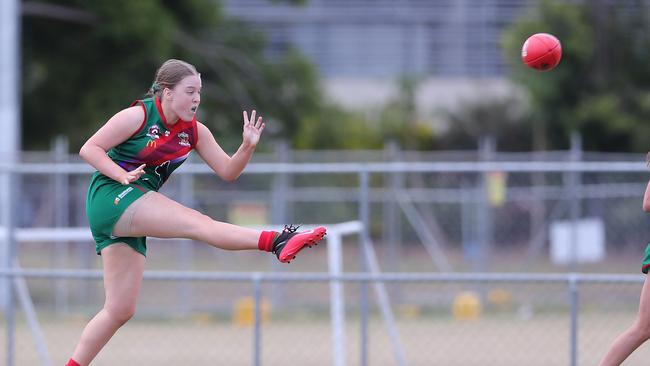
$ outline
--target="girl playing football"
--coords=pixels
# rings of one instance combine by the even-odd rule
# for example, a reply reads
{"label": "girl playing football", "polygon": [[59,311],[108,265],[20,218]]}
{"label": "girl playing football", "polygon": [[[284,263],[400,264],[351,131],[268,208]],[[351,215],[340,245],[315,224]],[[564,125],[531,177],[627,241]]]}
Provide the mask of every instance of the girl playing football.
{"label": "girl playing football", "polygon": [[195,150],[219,177],[229,182],[237,179],[251,158],[265,126],[262,117],[243,112],[243,136],[241,146],[231,157],[225,153],[206,126],[196,120],[195,115],[200,102],[201,78],[193,65],[183,61],[172,59],[165,62],[158,70],[147,98],[137,101],[108,120],[81,148],[79,155],[97,170],[92,176],[87,196],[86,209],[97,252],[102,258],[104,275],[105,301],[103,308],[86,326],[67,366],[88,365],[118,329],[133,316],[141,285],[146,253],[146,237],[171,238],[186,238],[207,243],[218,248],[230,250],[247,250],[256,249],[274,253],[281,262],[290,262],[300,250],[321,240],[327,231],[324,227],[300,232],[293,226],[286,226],[282,232],[270,231],[258,231],[214,220],[159,193],[159,189],[173,171],[185,161],[191,151]]}

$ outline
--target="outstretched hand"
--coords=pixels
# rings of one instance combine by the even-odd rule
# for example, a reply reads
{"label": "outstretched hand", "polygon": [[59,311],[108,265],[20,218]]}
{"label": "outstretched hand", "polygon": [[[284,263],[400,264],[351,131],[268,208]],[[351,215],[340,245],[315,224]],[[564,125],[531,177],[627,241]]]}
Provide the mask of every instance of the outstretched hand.
{"label": "outstretched hand", "polygon": [[247,145],[256,146],[259,141],[261,134],[265,127],[261,116],[255,119],[257,111],[253,110],[249,120],[247,111],[243,111],[243,144]]}
{"label": "outstretched hand", "polygon": [[120,182],[124,185],[127,185],[139,179],[141,175],[145,173],[144,169],[146,166],[146,164],[142,164],[137,168],[131,171],[127,172],[126,173],[123,177]]}

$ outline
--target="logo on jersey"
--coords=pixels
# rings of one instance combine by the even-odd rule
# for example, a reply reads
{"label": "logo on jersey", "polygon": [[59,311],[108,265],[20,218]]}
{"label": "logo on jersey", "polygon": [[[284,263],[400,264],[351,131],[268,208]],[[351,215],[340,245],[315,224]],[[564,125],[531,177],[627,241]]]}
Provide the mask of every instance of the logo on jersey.
{"label": "logo on jersey", "polygon": [[189,135],[185,132],[181,132],[177,135],[179,139],[179,145],[187,147],[191,146],[191,145],[189,141]]}
{"label": "logo on jersey", "polygon": [[152,125],[149,129],[147,134],[145,135],[153,139],[159,139],[160,137],[160,130],[158,126],[156,125]]}
{"label": "logo on jersey", "polygon": [[171,164],[170,161],[165,161],[165,162],[155,167],[154,172],[159,178],[158,187],[159,189],[162,185],[168,178],[171,173],[169,169]]}
{"label": "logo on jersey", "polygon": [[147,147],[151,147],[156,148],[157,146],[157,144],[155,140],[148,140],[146,144]]}
{"label": "logo on jersey", "polygon": [[118,205],[121,199],[123,198],[135,188],[132,187],[128,187],[115,197],[114,201],[114,205]]}

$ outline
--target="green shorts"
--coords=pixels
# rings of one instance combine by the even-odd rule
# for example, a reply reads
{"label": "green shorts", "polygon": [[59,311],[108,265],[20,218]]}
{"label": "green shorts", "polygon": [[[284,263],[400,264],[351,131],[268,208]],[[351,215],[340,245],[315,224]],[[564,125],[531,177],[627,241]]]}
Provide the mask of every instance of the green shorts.
{"label": "green shorts", "polygon": [[123,185],[97,172],[92,177],[88,190],[86,202],[86,210],[92,234],[96,244],[96,251],[99,256],[103,248],[115,243],[125,243],[146,257],[146,237],[119,237],[113,236],[113,228],[128,206],[141,197],[151,189],[141,184],[135,184]]}
{"label": "green shorts", "polygon": [[649,269],[650,269],[650,244],[649,244],[646,246],[644,259],[642,263],[642,272],[646,274],[647,274]]}

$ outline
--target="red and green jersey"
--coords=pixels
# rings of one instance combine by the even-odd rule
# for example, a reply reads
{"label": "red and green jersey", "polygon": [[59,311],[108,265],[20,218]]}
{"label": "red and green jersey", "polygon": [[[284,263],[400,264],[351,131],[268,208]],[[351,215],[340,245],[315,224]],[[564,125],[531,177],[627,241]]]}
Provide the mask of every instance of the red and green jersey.
{"label": "red and green jersey", "polygon": [[139,129],[127,140],[108,151],[108,156],[116,163],[129,172],[141,165],[146,163],[145,172],[136,183],[142,184],[148,188],[157,191],[163,184],[174,170],[180,166],[187,158],[190,152],[196,145],[198,138],[198,132],[195,118],[190,121],[179,120],[173,125],[168,125],[163,113],[159,98],[149,98],[136,101],[131,105],[141,105],[145,113],[144,119]]}

